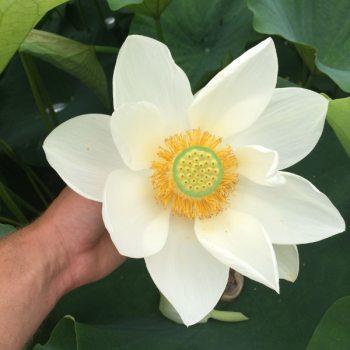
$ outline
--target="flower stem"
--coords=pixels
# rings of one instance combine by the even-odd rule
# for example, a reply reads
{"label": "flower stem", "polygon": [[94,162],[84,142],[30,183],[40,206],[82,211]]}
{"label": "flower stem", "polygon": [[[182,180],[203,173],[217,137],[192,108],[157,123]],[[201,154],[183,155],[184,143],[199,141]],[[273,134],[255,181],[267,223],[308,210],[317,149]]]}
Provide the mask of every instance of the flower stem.
{"label": "flower stem", "polygon": [[239,312],[234,312],[224,311],[212,310],[210,314],[211,314],[211,318],[221,321],[226,322],[233,322],[244,321],[249,320],[249,319]]}
{"label": "flower stem", "polygon": [[56,8],[54,9],[61,18],[64,19],[64,15],[62,13],[59,9]]}
{"label": "flower stem", "polygon": [[50,99],[44,84],[32,58],[30,55],[27,55],[27,61],[32,72],[35,80],[42,95],[49,110],[55,126],[59,126],[59,122],[56,114],[54,110]]}
{"label": "flower stem", "polygon": [[40,215],[41,214],[40,212],[15,193],[6,186],[4,184],[4,186],[6,190],[13,199],[16,203],[17,202],[30,211],[34,214],[36,215]]}
{"label": "flower stem", "polygon": [[14,220],[4,217],[0,216],[0,221],[4,223],[18,226],[20,226],[22,225],[18,222]]}
{"label": "flower stem", "polygon": [[28,221],[22,212],[15,203],[12,199],[8,192],[6,190],[4,186],[0,180],[0,196],[3,200],[7,206],[16,217],[22,225],[28,223]]}
{"label": "flower stem", "polygon": [[42,188],[50,198],[52,200],[56,199],[55,198],[55,197],[45,184],[40,178],[34,171],[31,167],[25,164],[24,163],[25,171],[27,171],[31,175]]}
{"label": "flower stem", "polygon": [[97,0],[93,0],[94,2],[95,8],[96,6],[97,13],[101,21],[104,28],[107,29],[106,23],[103,16],[102,12]]}
{"label": "flower stem", "polygon": [[95,51],[98,52],[113,53],[118,54],[120,49],[115,47],[99,46],[94,46]]}
{"label": "flower stem", "polygon": [[57,7],[54,9],[55,11],[62,19],[64,21],[68,24],[71,25],[73,25],[72,22],[65,17],[60,10],[57,9]]}
{"label": "flower stem", "polygon": [[[12,149],[4,140],[0,139],[0,144],[2,147],[4,152],[7,156],[11,158],[15,157],[15,156]],[[14,159],[16,162],[18,161]]]}
{"label": "flower stem", "polygon": [[34,189],[42,201],[46,208],[48,208],[49,205],[47,201],[43,195],[41,191],[38,187],[32,176],[29,172],[25,170],[26,174]]}
{"label": "flower stem", "polygon": [[32,184],[38,195],[42,200],[45,206],[48,207],[48,203],[47,202],[43,196],[40,190],[34,181],[34,178],[37,182],[43,189],[52,200],[55,198],[53,194],[51,192],[30,166],[21,161],[16,155],[13,151],[11,147],[4,141],[0,138],[0,144],[2,147],[5,154],[19,165],[25,172],[29,180]]}
{"label": "flower stem", "polygon": [[80,17],[84,25],[88,32],[92,32],[91,31],[85,16],[84,15],[83,10],[81,4],[81,0],[77,0],[77,4]]}
{"label": "flower stem", "polygon": [[158,40],[159,41],[163,43],[164,43],[164,39],[163,32],[160,20],[160,18],[154,18],[157,32],[157,36]]}
{"label": "flower stem", "polygon": [[46,112],[42,103],[40,95],[34,77],[33,73],[27,59],[27,55],[28,54],[19,52],[20,56],[28,78],[34,97],[36,103],[43,120],[48,132],[50,133],[53,130],[48,118],[48,116]]}
{"label": "flower stem", "polygon": [[304,86],[302,86],[306,89],[311,89],[313,83],[314,77],[315,76],[311,73],[308,78]]}

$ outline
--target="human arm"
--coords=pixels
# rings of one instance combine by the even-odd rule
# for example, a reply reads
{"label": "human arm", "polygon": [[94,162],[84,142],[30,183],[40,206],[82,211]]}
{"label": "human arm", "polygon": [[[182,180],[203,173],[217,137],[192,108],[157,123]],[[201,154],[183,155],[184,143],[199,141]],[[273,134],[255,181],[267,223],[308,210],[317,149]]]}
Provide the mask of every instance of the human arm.
{"label": "human arm", "polygon": [[69,188],[65,188],[60,195],[43,215],[32,224],[0,241],[0,349],[9,349],[14,350],[21,349],[33,334],[61,297],[69,291],[80,286],[100,279],[107,275],[120,265],[126,259],[119,254],[103,224],[101,203],[88,200],[78,195]]}

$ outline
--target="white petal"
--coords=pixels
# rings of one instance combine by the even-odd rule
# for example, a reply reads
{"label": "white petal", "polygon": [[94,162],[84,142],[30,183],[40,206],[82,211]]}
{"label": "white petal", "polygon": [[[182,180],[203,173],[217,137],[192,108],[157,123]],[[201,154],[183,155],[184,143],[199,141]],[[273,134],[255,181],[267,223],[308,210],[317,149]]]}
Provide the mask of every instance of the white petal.
{"label": "white petal", "polygon": [[208,219],[200,220],[196,220],[195,225],[195,231],[199,241],[209,252],[226,265],[236,270],[242,274],[267,286],[279,292],[279,285],[277,265],[274,251],[272,245],[268,236],[261,224],[251,215],[228,208],[218,215]]}
{"label": "white petal", "polygon": [[279,276],[280,279],[284,279],[288,281],[294,282],[297,278],[299,270],[299,257],[298,250],[296,245],[279,245],[273,244],[274,249],[277,261]]}
{"label": "white petal", "polygon": [[89,114],[76,117],[67,121],[59,126],[45,139],[43,147],[49,164],[53,167],[70,188],[79,194],[86,198],[102,202],[103,190],[107,178],[111,171],[120,168],[127,168],[122,159],[113,141],[110,126],[111,116],[95,114]]}
{"label": "white petal", "polygon": [[156,253],[163,248],[168,234],[170,210],[166,210],[155,200],[151,180],[132,171],[123,169],[112,172],[107,180],[104,192],[103,203],[103,217],[105,225],[111,236],[113,242],[122,255],[135,258],[139,258],[151,255]]}
{"label": "white petal", "polygon": [[193,220],[187,220],[177,217],[171,217],[169,235],[166,243],[163,249],[158,253],[145,259],[147,267],[153,280],[159,289],[174,307],[180,315],[184,323],[188,326],[197,323],[207,315],[214,307],[219,300],[224,290],[228,280],[228,275],[229,269],[210,254],[199,244],[194,232],[194,224]]}
{"label": "white petal", "polygon": [[142,36],[132,35],[127,38],[122,46],[118,56],[113,79],[113,86],[114,108],[116,109],[125,103],[146,101],[156,105],[166,122],[167,130],[167,136],[188,129],[189,125],[187,116],[189,107],[193,100],[190,84],[184,72],[177,66],[172,58],[169,50],[165,45],[156,40]]}
{"label": "white petal", "polygon": [[231,199],[232,207],[250,214],[257,218],[266,230],[271,240],[275,244],[301,244],[315,242],[329,237],[345,230],[345,223],[339,212],[325,195],[319,191],[307,180],[297,175],[285,172],[281,172],[287,183],[278,186],[272,187],[258,185],[246,178],[240,176],[236,191]]}
{"label": "white petal", "polygon": [[164,130],[162,118],[157,107],[147,102],[134,103],[124,104],[117,109],[113,114],[111,120],[111,129],[113,138],[118,149],[125,163],[133,170],[138,170],[150,168],[152,161],[158,160],[159,145],[164,143],[163,129]]}
{"label": "white petal", "polygon": [[[164,295],[160,293],[161,294],[160,299],[159,311],[166,317],[175,322],[179,324],[184,324],[180,316],[176,310],[171,304],[165,297]],[[206,323],[211,316],[211,311],[210,313],[197,323]]]}
{"label": "white petal", "polygon": [[268,104],[272,96],[276,84],[278,67],[276,51],[272,39],[269,38],[246,52],[220,72],[202,89],[191,106],[189,114],[191,128],[199,128],[212,134],[225,138],[241,131],[250,126],[261,114]]}
{"label": "white petal", "polygon": [[279,155],[279,170],[286,168],[298,162],[311,152],[321,136],[323,129],[329,101],[322,96],[312,91],[299,88],[283,88],[281,89],[276,89],[272,98],[269,104],[265,110],[255,123],[245,130],[233,136],[230,145],[235,149],[243,145],[259,145],[277,151]]}
{"label": "white petal", "polygon": [[237,172],[242,175],[259,184],[269,186],[274,185],[281,184],[285,182],[285,180],[281,174],[277,171],[279,160],[278,153],[260,146],[242,146],[235,150],[235,154],[237,158],[238,165]]}

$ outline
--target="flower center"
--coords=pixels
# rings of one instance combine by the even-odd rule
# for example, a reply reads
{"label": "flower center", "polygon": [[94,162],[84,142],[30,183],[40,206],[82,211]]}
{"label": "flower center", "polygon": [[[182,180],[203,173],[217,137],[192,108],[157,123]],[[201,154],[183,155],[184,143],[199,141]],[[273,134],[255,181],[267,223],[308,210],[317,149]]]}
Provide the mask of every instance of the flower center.
{"label": "flower center", "polygon": [[214,192],[219,186],[223,177],[223,168],[221,160],[214,151],[207,147],[201,146],[191,146],[183,150],[175,159],[173,165],[173,178],[178,188],[186,195],[192,197],[204,197]]}
{"label": "flower center", "polygon": [[231,147],[227,145],[222,148],[217,148],[223,140],[206,132],[194,129],[173,136],[165,140],[166,147],[161,146],[158,155],[163,161],[154,161],[151,167],[155,173],[151,176],[156,200],[166,206],[171,205],[171,214],[191,219],[197,217],[201,219],[210,217],[222,211],[229,202],[229,197],[234,191],[238,181],[237,160]]}

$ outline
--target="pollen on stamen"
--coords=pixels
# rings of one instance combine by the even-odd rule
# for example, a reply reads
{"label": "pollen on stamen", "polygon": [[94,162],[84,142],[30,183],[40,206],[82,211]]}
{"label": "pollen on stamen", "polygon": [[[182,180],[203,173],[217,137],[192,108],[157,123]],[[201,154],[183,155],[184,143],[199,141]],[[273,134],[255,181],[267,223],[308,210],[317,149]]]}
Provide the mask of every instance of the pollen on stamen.
{"label": "pollen on stamen", "polygon": [[171,206],[171,214],[191,219],[197,217],[201,219],[210,217],[222,211],[228,203],[230,194],[234,192],[238,180],[237,165],[237,160],[232,149],[229,145],[219,148],[223,139],[199,130],[189,130],[171,137],[165,140],[165,147],[160,146],[160,151],[158,155],[163,161],[153,163],[151,168],[155,171],[151,177],[156,199],[165,206]]}

